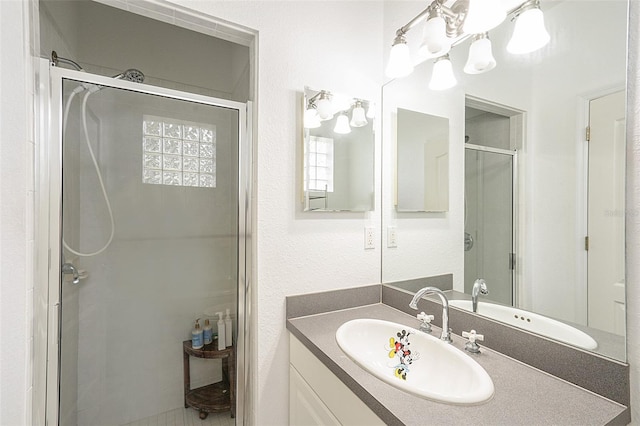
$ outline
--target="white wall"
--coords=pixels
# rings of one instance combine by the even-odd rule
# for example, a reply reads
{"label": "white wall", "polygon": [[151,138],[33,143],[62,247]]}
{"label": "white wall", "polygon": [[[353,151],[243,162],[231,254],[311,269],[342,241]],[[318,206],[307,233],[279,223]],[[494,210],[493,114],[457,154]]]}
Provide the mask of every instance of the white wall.
{"label": "white wall", "polygon": [[[458,88],[450,91],[440,92],[429,91],[426,87],[427,76],[431,69],[431,64],[424,64],[415,70],[412,75],[386,84],[383,90],[384,107],[383,124],[383,182],[382,186],[383,214],[383,244],[384,250],[382,262],[383,274],[383,282],[389,282],[450,273],[454,274],[454,288],[463,290],[463,228],[464,152],[464,117],[460,112],[464,105],[464,92]],[[395,112],[398,107],[435,116],[448,118],[449,139],[448,143],[449,157],[449,200],[448,211],[435,213],[407,213],[397,212],[394,203],[396,196],[395,180],[396,158],[393,144],[385,142],[395,140]],[[386,248],[387,226],[396,226],[397,248]],[[423,95],[416,97],[416,87],[420,87]],[[405,11],[405,16],[412,16],[410,12]]]}
{"label": "white wall", "polygon": [[34,198],[33,157],[34,149],[31,125],[33,93],[30,77],[32,71],[29,56],[26,20],[27,4],[20,1],[0,1],[0,66],[0,425],[25,425],[30,423],[32,322],[34,229],[33,224]]}
{"label": "white wall", "polygon": [[[576,137],[583,132],[577,96],[592,97],[603,90],[624,88],[625,52],[624,44],[626,29],[623,25],[627,10],[626,2],[613,2],[593,2],[581,6],[580,19],[570,18],[577,5],[573,2],[563,2],[548,11],[548,27],[555,42],[551,47],[549,60],[539,63],[533,75],[532,96],[534,114],[530,118],[532,126],[530,175],[532,183],[531,213],[535,219],[531,234],[532,246],[529,282],[534,282],[530,308],[537,312],[580,323],[586,319],[586,276],[580,273],[581,259],[584,254],[584,229],[577,229],[576,220],[584,209],[578,197],[584,190],[580,180],[582,149]],[[600,55],[585,55],[583,50],[571,47],[581,43],[596,51]],[[603,30],[596,30],[603,19],[618,23]],[[606,42],[615,39],[615,44]]]}

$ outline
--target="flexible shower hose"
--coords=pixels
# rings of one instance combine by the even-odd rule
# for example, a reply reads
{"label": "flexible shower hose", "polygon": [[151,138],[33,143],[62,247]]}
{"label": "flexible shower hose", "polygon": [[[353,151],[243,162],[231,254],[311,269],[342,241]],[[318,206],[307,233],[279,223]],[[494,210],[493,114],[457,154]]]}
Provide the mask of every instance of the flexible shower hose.
{"label": "flexible shower hose", "polygon": [[81,110],[82,112],[82,120],[84,135],[87,147],[96,172],[97,177],[100,185],[110,218],[111,230],[110,235],[106,243],[103,247],[96,251],[88,253],[83,253],[70,247],[65,240],[63,233],[62,241],[64,248],[76,255],[82,257],[89,257],[97,255],[101,253],[108,248],[114,238],[115,228],[113,213],[108,196],[99,167],[92,148],[88,132],[86,116],[86,105],[88,98],[94,90],[90,89],[94,86],[81,85],[71,93],[64,111],[63,118],[63,139],[66,132],[67,121],[70,107],[75,96],[85,90],[87,90],[83,98]]}

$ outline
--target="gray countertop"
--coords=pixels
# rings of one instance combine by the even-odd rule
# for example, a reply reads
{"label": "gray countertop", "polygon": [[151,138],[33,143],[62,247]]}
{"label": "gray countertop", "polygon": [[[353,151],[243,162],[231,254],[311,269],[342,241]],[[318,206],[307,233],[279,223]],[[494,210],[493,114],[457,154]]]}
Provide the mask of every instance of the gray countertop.
{"label": "gray countertop", "polygon": [[[361,318],[383,319],[416,328],[418,323],[413,317],[381,303],[364,306],[302,317],[287,319],[287,329],[296,337],[387,424],[422,425],[458,425],[467,424],[490,425],[582,425],[625,424],[626,407],[505,356],[488,348],[482,348],[482,353],[472,356],[488,373],[494,382],[495,394],[489,402],[476,406],[455,406],[424,399],[402,391],[381,381],[361,368],[345,355],[335,341],[335,331],[346,321]],[[465,340],[454,334],[454,346],[463,351]],[[434,335],[439,336],[439,329],[434,327]]]}

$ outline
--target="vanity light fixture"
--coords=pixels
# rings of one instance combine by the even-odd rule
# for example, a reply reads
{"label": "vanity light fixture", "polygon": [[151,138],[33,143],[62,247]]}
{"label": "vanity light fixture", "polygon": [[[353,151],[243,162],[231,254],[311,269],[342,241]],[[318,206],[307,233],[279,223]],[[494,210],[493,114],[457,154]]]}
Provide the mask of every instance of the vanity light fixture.
{"label": "vanity light fixture", "polygon": [[496,62],[492,54],[488,31],[500,25],[508,15],[513,14],[516,22],[513,36],[506,49],[511,53],[528,53],[540,48],[550,41],[550,37],[544,26],[544,19],[540,6],[540,0],[527,0],[511,11],[505,10],[500,0],[456,0],[451,6],[444,6],[449,0],[432,0],[429,6],[405,25],[397,30],[387,66],[387,76],[391,78],[399,78],[409,75],[414,67],[405,35],[418,24],[423,23],[423,40],[418,53],[418,61],[430,58],[445,56],[452,47],[456,46],[469,38],[473,37],[465,70],[468,74],[479,74],[495,68]]}
{"label": "vanity light fixture", "polygon": [[[332,122],[327,125],[333,126],[334,131],[339,134],[347,134],[351,132],[351,128],[357,128],[366,126],[370,122],[366,119],[375,119],[375,107],[373,102],[368,102],[359,98],[353,98],[324,90],[315,90],[305,87],[305,106],[303,118],[303,124],[305,129],[314,129],[322,126],[322,122],[331,120],[335,118],[335,123]],[[351,117],[349,121],[349,113]]]}
{"label": "vanity light fixture", "polygon": [[546,45],[550,40],[550,36],[545,27],[544,20],[544,16],[540,8],[539,0],[531,0],[524,4],[515,11],[515,27],[511,38],[507,46],[507,52],[514,54],[524,54],[532,52]]}
{"label": "vanity light fixture", "polygon": [[334,132],[340,134],[349,134],[351,131],[351,127],[350,127],[348,118],[345,112],[343,110],[338,117],[336,121],[336,124],[334,128]]}
{"label": "vanity light fixture", "polygon": [[410,51],[405,39],[403,33],[398,33],[391,48],[390,57],[386,70],[386,75],[391,78],[399,78],[404,77],[412,73],[414,68],[412,60],[410,55]]}
{"label": "vanity light fixture", "polygon": [[439,57],[449,52],[451,45],[451,40],[447,37],[446,26],[446,22],[443,16],[441,8],[438,3],[430,10],[428,18],[423,27],[423,41],[420,47],[419,52],[420,57],[427,58]]}
{"label": "vanity light fixture", "polygon": [[431,79],[428,87],[432,90],[445,90],[455,86],[457,81],[453,72],[453,68],[448,53],[446,55],[439,57],[435,62]]}
{"label": "vanity light fixture", "polygon": [[354,108],[353,109],[350,123],[351,127],[361,127],[365,126],[368,122],[366,118],[365,111],[362,104],[362,100],[356,99]]}
{"label": "vanity light fixture", "polygon": [[464,68],[464,72],[468,74],[480,74],[492,70],[496,65],[496,61],[492,53],[492,47],[487,32],[474,35],[472,43],[469,50],[469,54],[467,62]]}
{"label": "vanity light fixture", "polygon": [[334,114],[334,110],[330,100],[330,92],[323,90],[319,94],[319,98],[316,103],[317,110],[320,120],[323,121],[333,118]]}

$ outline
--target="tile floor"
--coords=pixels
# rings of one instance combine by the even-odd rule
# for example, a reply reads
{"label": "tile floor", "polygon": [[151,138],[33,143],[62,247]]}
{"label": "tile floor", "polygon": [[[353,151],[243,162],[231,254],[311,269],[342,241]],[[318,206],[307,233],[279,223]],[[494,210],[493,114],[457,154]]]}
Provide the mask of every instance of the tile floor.
{"label": "tile floor", "polygon": [[231,418],[229,412],[215,413],[210,413],[205,420],[200,420],[198,411],[191,408],[183,408],[181,407],[158,415],[141,419],[123,426],[235,426],[235,419]]}

